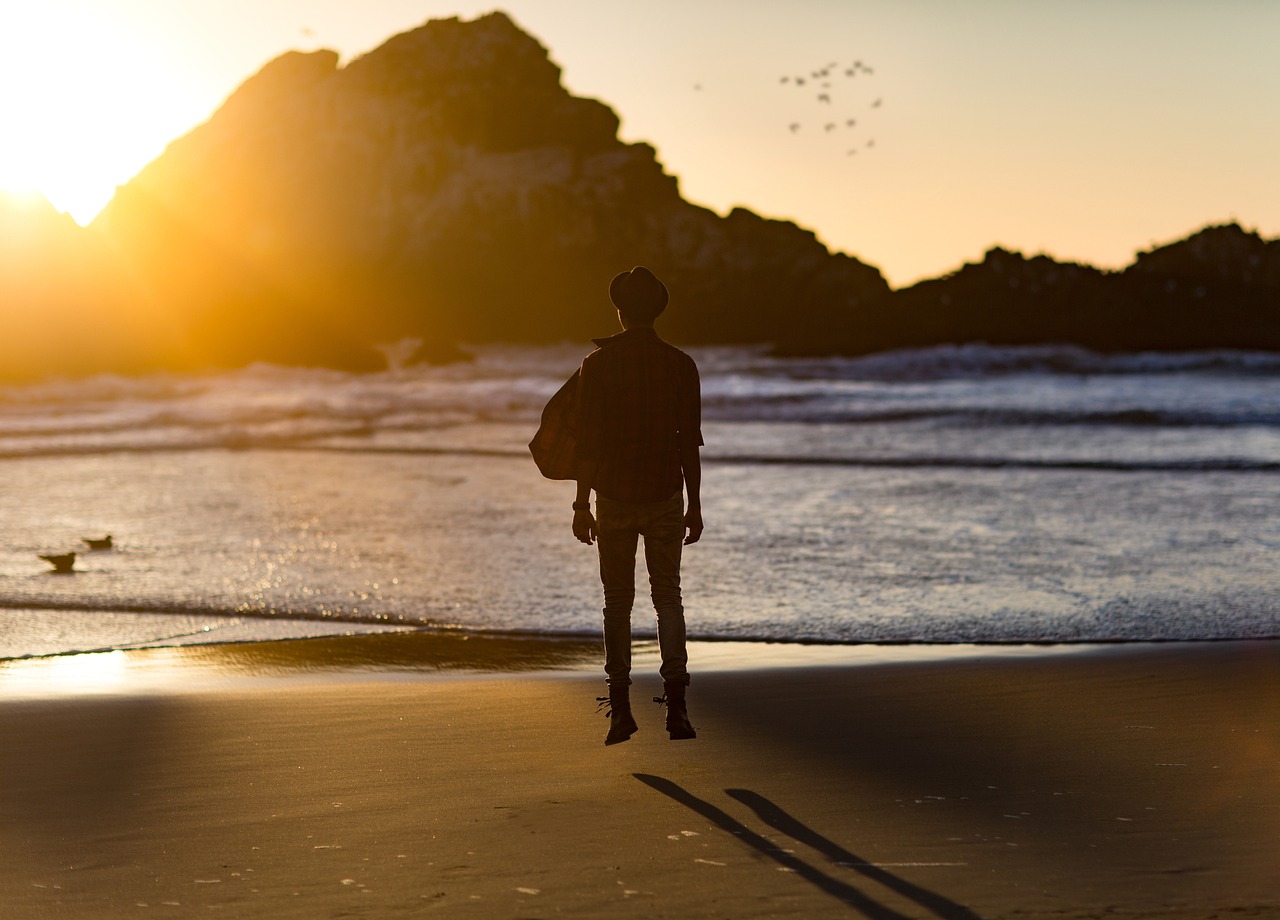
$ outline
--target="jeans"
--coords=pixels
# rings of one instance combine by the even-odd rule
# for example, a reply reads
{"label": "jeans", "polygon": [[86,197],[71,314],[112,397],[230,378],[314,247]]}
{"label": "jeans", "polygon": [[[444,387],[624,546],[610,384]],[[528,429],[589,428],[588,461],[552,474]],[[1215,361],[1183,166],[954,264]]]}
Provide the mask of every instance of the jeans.
{"label": "jeans", "polygon": [[609,684],[631,685],[631,617],[635,591],[635,563],[638,538],[642,536],[653,604],[657,615],[657,630],[661,659],[660,673],[663,681],[688,685],[686,633],[680,586],[680,564],[684,533],[683,495],[679,492],[671,498],[656,502],[622,502],[598,496],[596,504],[597,541],[604,597],[603,622],[606,673]]}

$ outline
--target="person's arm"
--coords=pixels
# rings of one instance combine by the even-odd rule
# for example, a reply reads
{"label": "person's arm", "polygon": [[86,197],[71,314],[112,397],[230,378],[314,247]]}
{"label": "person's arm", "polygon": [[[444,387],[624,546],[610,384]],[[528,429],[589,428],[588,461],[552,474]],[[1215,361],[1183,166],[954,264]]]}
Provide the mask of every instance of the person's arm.
{"label": "person's arm", "polygon": [[590,509],[590,500],[596,465],[592,464],[591,469],[584,469],[580,471],[574,503],[574,510],[572,528],[575,538],[581,542],[588,545],[592,544],[596,536],[596,521]]}
{"label": "person's arm", "polygon": [[686,534],[684,541],[686,545],[698,542],[704,530],[700,498],[700,483],[701,479],[700,450],[697,445],[682,447],[680,454],[680,461],[684,479],[688,503],[684,519]]}
{"label": "person's arm", "polygon": [[590,510],[590,500],[599,464],[599,438],[600,412],[598,402],[598,387],[594,385],[594,375],[585,360],[579,375],[579,386],[577,400],[577,486],[574,502],[572,530],[574,537],[584,544],[591,545],[596,537],[596,521]]}
{"label": "person's arm", "polygon": [[700,447],[703,442],[701,434],[701,411],[700,378],[695,364],[689,360],[686,388],[681,410],[679,458],[686,490],[687,506],[684,521],[686,545],[698,542],[704,530],[702,515],[700,493],[701,477]]}

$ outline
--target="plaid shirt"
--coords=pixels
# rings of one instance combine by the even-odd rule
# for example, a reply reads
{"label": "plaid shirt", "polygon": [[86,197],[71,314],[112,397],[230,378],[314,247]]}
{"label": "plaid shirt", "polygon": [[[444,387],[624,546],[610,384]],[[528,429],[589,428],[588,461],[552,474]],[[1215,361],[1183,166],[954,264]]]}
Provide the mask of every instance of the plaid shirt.
{"label": "plaid shirt", "polygon": [[663,500],[678,492],[684,483],[679,451],[703,445],[700,427],[700,382],[696,364],[688,355],[659,338],[652,328],[638,327],[594,342],[600,347],[585,358],[580,369],[577,408],[578,461],[583,472],[595,470],[591,483],[597,494],[613,500],[642,502]]}

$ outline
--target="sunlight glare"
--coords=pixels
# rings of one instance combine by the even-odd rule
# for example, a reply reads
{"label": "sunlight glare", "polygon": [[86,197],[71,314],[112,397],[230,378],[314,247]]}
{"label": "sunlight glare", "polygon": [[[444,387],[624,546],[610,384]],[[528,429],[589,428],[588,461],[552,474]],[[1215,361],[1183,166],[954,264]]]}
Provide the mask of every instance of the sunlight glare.
{"label": "sunlight glare", "polygon": [[117,185],[124,183],[152,158],[190,121],[184,112],[185,78],[165,57],[163,44],[106,18],[87,4],[65,1],[0,6],[0,125],[5,141],[0,147],[0,189],[20,193],[38,192],[82,224],[88,223],[109,200]]}
{"label": "sunlight glare", "polygon": [[125,686],[129,668],[129,659],[124,651],[115,651],[64,655],[40,659],[11,661],[0,667],[0,687],[6,699],[107,694],[120,692]]}

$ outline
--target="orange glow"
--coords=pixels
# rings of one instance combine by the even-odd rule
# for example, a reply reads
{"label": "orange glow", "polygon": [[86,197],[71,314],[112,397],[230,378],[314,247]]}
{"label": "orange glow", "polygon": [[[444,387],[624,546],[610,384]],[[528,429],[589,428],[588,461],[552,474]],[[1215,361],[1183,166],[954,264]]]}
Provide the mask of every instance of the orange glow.
{"label": "orange glow", "polygon": [[[1113,268],[1128,263],[1136,249],[1178,238],[1206,224],[1236,220],[1269,236],[1280,232],[1273,164],[1280,152],[1280,120],[1259,117],[1280,87],[1269,42],[1280,26],[1280,4],[1163,4],[1157,28],[1145,4],[964,4],[927,0],[914,4],[844,4],[815,0],[734,4],[733,40],[726,40],[724,5],[658,0],[639,6],[510,0],[499,5],[549,48],[572,92],[606,101],[621,115],[624,140],[651,142],[688,199],[724,213],[736,204],[813,229],[824,243],[880,267],[895,287],[951,271],[995,244]],[[381,0],[376,4],[319,4],[309,0],[248,4],[193,0],[42,0],[0,4],[0,189],[38,190],[82,224],[171,141],[206,119],[236,86],[290,48],[331,48],[348,61],[430,18],[480,15],[496,6],[488,0]],[[795,134],[786,126],[819,110],[779,85],[779,75],[855,55],[875,64],[874,86],[885,104],[858,124],[876,144],[853,157],[814,124]],[[630,36],[625,45],[600,39],[621,30]]]}
{"label": "orange glow", "polygon": [[82,224],[87,224],[108,201],[116,185],[124,183],[146,162],[161,151],[174,132],[166,113],[181,108],[182,78],[158,53],[163,46],[99,13],[90,4],[6,4],[0,11],[0,121],[5,142],[0,147],[0,189],[23,195],[40,194]]}

